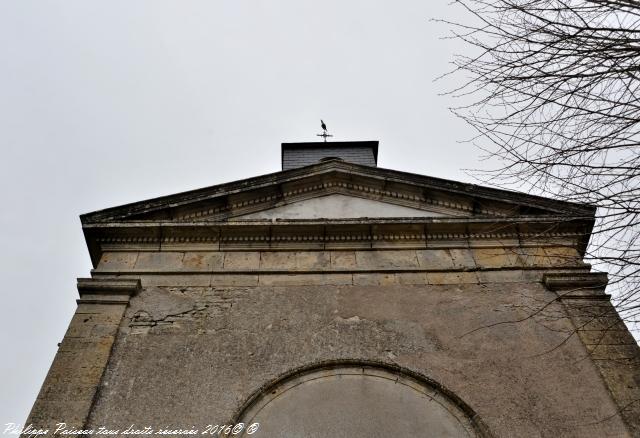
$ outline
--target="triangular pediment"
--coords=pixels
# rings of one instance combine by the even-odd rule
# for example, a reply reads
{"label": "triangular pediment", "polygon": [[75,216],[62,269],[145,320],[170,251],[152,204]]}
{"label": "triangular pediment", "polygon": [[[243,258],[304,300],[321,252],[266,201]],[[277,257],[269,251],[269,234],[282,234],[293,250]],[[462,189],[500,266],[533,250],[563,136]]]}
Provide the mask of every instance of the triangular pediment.
{"label": "triangular pediment", "polygon": [[341,219],[419,217],[447,217],[445,213],[410,207],[359,197],[340,194],[332,194],[303,200],[284,205],[234,217],[234,220],[256,219],[269,220],[283,219],[287,220],[304,219]]}
{"label": "triangular pediment", "polygon": [[593,214],[593,207],[558,201],[540,197],[385,169],[331,160],[323,163],[144,201],[87,214],[81,217],[83,224],[118,222],[199,222],[221,222],[250,220],[299,219],[399,218],[484,217],[511,217],[539,215],[586,216]]}
{"label": "triangular pediment", "polygon": [[391,170],[333,160],[317,164],[102,210],[80,216],[94,267],[98,263],[103,252],[116,249],[157,250],[161,248],[186,249],[223,249],[256,248],[303,249],[381,247],[411,247],[424,248],[427,243],[445,245],[469,245],[468,239],[484,239],[482,244],[499,245],[505,239],[512,240],[546,238],[563,239],[562,244],[577,245],[583,254],[593,225],[594,207]]}

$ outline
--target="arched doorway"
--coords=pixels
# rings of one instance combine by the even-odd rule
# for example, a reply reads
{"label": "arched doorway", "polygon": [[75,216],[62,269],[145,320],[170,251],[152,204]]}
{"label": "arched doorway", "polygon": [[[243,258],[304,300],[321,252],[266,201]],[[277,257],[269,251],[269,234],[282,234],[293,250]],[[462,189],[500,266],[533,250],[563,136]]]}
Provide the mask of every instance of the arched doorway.
{"label": "arched doorway", "polygon": [[259,429],[250,436],[245,429],[244,436],[279,438],[343,438],[405,438],[466,438],[487,436],[469,408],[437,385],[402,370],[377,365],[331,364],[298,372],[280,380],[255,396],[238,417],[238,421],[246,424],[259,423]]}

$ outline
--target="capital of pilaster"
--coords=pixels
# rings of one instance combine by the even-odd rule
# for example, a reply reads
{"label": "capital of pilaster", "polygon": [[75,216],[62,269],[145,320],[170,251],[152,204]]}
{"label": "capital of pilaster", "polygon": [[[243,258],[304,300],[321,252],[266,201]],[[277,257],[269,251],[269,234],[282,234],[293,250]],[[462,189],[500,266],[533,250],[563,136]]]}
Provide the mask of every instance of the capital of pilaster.
{"label": "capital of pilaster", "polygon": [[141,283],[139,279],[107,279],[85,278],[77,278],[77,286],[80,298],[77,302],[79,304],[127,304],[132,296],[134,296],[141,288]]}
{"label": "capital of pilaster", "polygon": [[543,276],[543,283],[549,290],[557,293],[560,299],[609,299],[609,295],[605,293],[605,289],[608,283],[608,277],[606,273],[574,273],[568,272],[566,273],[548,273]]}

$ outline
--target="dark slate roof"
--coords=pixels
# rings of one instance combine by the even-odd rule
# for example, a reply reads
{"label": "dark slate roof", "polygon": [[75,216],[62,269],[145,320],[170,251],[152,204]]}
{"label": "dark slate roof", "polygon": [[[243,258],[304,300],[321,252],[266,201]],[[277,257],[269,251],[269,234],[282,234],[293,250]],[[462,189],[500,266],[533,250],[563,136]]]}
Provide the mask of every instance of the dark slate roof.
{"label": "dark slate roof", "polygon": [[378,141],[350,141],[348,142],[319,142],[297,143],[282,143],[281,147],[282,165],[282,170],[287,170],[315,164],[330,158],[336,158],[351,163],[367,166],[377,167]]}

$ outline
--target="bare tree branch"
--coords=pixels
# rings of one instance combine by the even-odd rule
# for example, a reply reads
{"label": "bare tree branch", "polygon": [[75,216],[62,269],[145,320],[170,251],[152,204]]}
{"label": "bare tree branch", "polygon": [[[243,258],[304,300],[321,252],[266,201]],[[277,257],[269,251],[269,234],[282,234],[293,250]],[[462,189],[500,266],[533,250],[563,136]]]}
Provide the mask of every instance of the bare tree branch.
{"label": "bare tree branch", "polygon": [[475,170],[474,174],[486,183],[598,206],[597,220],[586,258],[598,269],[609,272],[612,281],[609,287],[621,316],[637,332],[640,300],[640,2],[634,0],[457,0],[452,3],[464,9],[472,23],[457,23],[441,20],[451,28],[451,38],[463,41],[474,55],[456,55],[453,69],[448,75],[464,77],[464,85],[447,93],[465,102],[451,109],[478,132],[473,141],[486,155],[501,164],[489,171]]}

